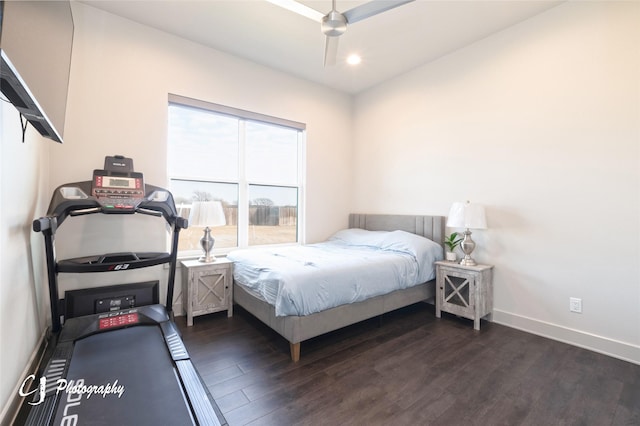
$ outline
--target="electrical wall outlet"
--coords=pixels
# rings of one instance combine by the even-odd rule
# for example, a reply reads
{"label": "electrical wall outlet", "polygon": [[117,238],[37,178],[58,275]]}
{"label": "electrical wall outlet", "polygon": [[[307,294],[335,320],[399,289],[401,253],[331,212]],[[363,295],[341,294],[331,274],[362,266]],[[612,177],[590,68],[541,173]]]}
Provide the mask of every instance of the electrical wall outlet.
{"label": "electrical wall outlet", "polygon": [[582,299],[578,298],[571,297],[570,299],[570,303],[569,307],[571,312],[582,313]]}

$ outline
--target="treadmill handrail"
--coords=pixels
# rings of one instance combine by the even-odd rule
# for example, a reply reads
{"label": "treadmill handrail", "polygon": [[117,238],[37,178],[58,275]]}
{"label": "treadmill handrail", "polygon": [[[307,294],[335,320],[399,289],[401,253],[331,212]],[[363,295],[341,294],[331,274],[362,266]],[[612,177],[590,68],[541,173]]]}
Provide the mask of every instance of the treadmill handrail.
{"label": "treadmill handrail", "polygon": [[101,209],[98,207],[89,207],[91,208],[86,208],[77,210],[73,210],[69,212],[70,217],[71,216],[77,216],[91,214],[101,212]]}
{"label": "treadmill handrail", "polygon": [[[172,226],[176,225],[180,228],[184,229],[188,226],[188,222],[177,214],[172,194],[163,188],[147,184],[145,186],[145,198],[132,210],[119,211],[105,208],[95,197],[86,194],[91,194],[92,181],[85,181],[65,184],[56,188],[50,202],[46,217],[56,218],[58,228],[68,216],[74,216],[97,213],[124,214],[139,213],[163,217],[168,224]],[[65,198],[63,188],[77,188],[79,193],[84,193],[86,197],[70,198]],[[36,233],[40,231],[34,221],[34,229]],[[156,197],[160,192],[165,198]]]}
{"label": "treadmill handrail", "polygon": [[163,252],[146,252],[144,253],[131,253],[132,258],[123,258],[109,261],[109,256],[116,257],[120,257],[114,253],[60,260],[57,265],[58,272],[69,273],[109,272],[143,268],[171,262],[171,254]]}
{"label": "treadmill handrail", "polygon": [[138,207],[135,211],[137,213],[149,215],[154,216],[158,216],[158,217],[162,216],[162,212],[157,211],[155,210],[151,210],[147,208],[142,208]]}

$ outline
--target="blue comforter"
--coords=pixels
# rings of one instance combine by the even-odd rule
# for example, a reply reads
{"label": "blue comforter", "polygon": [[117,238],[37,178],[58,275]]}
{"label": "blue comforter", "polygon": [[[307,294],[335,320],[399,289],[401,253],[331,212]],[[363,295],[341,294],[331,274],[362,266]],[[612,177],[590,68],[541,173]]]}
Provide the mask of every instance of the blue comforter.
{"label": "blue comforter", "polygon": [[425,282],[435,278],[434,261],[443,259],[442,246],[426,238],[402,231],[383,232],[349,229],[338,232],[326,242],[301,246],[235,250],[226,257],[234,262],[234,280],[260,294],[266,301],[275,306],[276,316],[303,316],[345,304],[353,303]]}

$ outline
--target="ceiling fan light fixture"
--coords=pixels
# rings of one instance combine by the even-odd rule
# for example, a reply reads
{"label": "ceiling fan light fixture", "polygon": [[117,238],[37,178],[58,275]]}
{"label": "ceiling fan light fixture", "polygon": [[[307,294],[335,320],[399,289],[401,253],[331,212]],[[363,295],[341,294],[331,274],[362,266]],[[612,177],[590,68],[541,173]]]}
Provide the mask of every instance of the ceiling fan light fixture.
{"label": "ceiling fan light fixture", "polygon": [[350,54],[347,58],[347,63],[354,66],[359,64],[363,61],[362,60],[361,56],[355,53],[354,54]]}
{"label": "ceiling fan light fixture", "polygon": [[322,33],[327,36],[332,37],[339,36],[345,32],[347,27],[347,21],[345,17],[340,13],[334,10],[333,10],[322,18],[321,27]]}

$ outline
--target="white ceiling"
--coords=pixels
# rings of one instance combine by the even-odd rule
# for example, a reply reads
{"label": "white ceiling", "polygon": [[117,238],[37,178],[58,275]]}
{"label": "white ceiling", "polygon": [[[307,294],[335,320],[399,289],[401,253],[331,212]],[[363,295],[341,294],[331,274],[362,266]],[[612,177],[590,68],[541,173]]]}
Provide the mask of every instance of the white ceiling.
{"label": "white ceiling", "polygon": [[[352,24],[340,38],[337,63],[334,67],[323,67],[324,38],[318,23],[263,0],[83,0],[82,2],[129,19],[275,69],[349,93],[354,94],[392,78],[533,16],[562,2],[545,0],[508,0],[496,1],[474,0],[418,0]],[[301,0],[304,4],[324,13],[331,9],[331,0]],[[337,0],[337,10],[342,12],[367,2],[363,1]],[[346,55],[356,51],[362,56],[363,62],[356,67],[345,64]]]}

